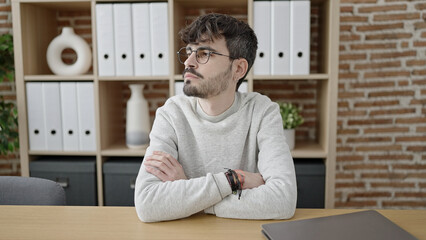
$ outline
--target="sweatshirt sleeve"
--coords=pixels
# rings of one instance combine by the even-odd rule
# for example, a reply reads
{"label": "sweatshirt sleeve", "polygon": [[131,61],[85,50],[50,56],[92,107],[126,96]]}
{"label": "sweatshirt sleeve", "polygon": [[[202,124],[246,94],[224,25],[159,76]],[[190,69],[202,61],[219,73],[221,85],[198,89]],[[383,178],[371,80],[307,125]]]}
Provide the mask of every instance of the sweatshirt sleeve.
{"label": "sweatshirt sleeve", "polygon": [[258,159],[258,167],[259,171],[264,178],[265,184],[253,189],[243,190],[240,201],[236,195],[229,195],[221,201],[213,206],[205,210],[205,212],[214,214],[218,217],[248,219],[284,219],[291,218],[294,214],[296,206],[297,192],[295,172],[293,160],[291,156],[289,148],[284,139],[282,121],[278,105],[273,102],[265,111],[261,121],[257,137],[257,141],[259,150]]}
{"label": "sweatshirt sleeve", "polygon": [[[144,165],[142,163],[137,177],[135,189],[135,205],[137,214],[140,219],[145,222],[153,222],[171,220],[187,217],[203,210],[219,202],[227,196],[231,194],[231,189],[224,174],[220,173],[212,174],[210,173],[202,177],[185,180],[169,181],[163,182],[155,176],[147,172]],[[150,145],[147,150],[145,156],[151,155],[154,150],[166,152],[177,158],[177,152],[176,135],[174,130],[166,118],[161,111],[157,111],[156,118],[150,134]]]}

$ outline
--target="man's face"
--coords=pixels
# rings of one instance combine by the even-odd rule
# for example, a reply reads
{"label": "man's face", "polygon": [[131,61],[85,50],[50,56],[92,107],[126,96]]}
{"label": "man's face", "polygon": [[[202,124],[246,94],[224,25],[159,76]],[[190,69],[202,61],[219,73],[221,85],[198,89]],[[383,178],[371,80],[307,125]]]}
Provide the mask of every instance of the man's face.
{"label": "man's face", "polygon": [[[184,93],[188,96],[192,96],[202,98],[210,98],[218,95],[230,87],[232,80],[232,61],[229,57],[213,54],[211,54],[207,63],[201,64],[197,62],[195,51],[188,58],[185,62],[185,69],[183,73],[184,81]],[[213,42],[204,42],[197,44],[188,44],[188,47],[194,51],[199,48],[206,48],[211,51],[226,55],[230,55],[226,45],[225,38],[217,39]]]}

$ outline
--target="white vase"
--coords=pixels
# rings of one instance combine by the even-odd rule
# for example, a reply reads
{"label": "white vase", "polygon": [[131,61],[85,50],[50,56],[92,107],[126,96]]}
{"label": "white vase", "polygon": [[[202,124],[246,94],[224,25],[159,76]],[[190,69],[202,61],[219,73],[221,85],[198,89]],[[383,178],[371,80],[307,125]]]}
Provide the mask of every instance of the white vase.
{"label": "white vase", "polygon": [[295,129],[284,129],[284,133],[286,140],[287,143],[291,151],[292,150],[293,150],[295,146]]}
{"label": "white vase", "polygon": [[127,102],[126,117],[126,144],[129,148],[136,149],[142,148],[146,144],[148,144],[149,140],[150,125],[149,110],[147,101],[144,97],[143,92],[144,84],[128,84],[131,91],[131,96]]}
{"label": "white vase", "polygon": [[[89,69],[91,65],[92,60],[92,56],[91,51],[89,46],[85,40],[79,36],[75,34],[73,28],[69,27],[64,27],[61,34],[52,40],[48,47],[46,56],[48,65],[52,72],[57,75],[77,75],[86,73]],[[65,64],[62,60],[62,51],[67,48],[73,49],[77,55],[77,61],[73,64]]]}

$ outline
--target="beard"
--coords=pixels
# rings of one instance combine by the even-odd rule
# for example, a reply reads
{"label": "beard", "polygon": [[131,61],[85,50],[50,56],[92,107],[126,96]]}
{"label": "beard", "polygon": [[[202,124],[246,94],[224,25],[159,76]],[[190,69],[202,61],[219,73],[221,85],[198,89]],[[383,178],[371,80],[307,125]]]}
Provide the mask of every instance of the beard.
{"label": "beard", "polygon": [[232,70],[232,63],[230,67],[223,72],[219,73],[212,77],[205,79],[201,74],[197,73],[194,69],[190,68],[184,70],[183,75],[187,72],[189,72],[199,77],[199,85],[197,86],[191,84],[191,80],[185,81],[183,91],[185,95],[190,96],[201,98],[208,98],[213,97],[218,95],[224,91],[228,88],[230,82],[230,78]]}

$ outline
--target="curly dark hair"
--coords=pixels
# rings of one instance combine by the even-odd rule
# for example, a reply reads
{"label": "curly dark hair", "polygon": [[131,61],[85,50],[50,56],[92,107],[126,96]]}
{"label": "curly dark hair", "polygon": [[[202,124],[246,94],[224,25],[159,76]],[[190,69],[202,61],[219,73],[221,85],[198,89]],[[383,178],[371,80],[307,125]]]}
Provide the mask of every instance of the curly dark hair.
{"label": "curly dark hair", "polygon": [[238,90],[238,88],[251,68],[255,60],[258,42],[255,34],[252,28],[246,23],[228,15],[216,13],[208,13],[210,14],[203,15],[199,17],[189,25],[179,32],[182,40],[185,44],[195,43],[207,41],[212,41],[216,38],[217,39],[224,37],[230,56],[237,58],[243,58],[247,60],[248,64],[248,68],[246,74],[238,81],[236,89]]}

